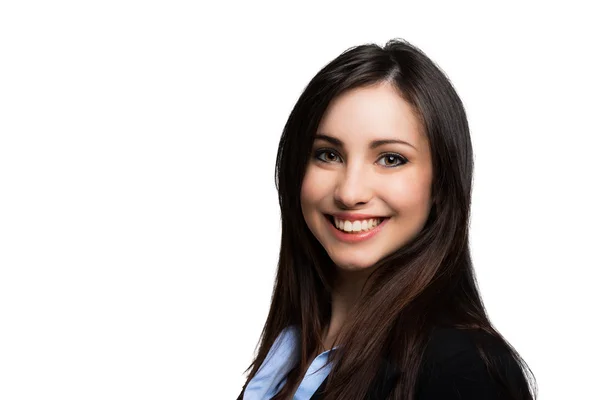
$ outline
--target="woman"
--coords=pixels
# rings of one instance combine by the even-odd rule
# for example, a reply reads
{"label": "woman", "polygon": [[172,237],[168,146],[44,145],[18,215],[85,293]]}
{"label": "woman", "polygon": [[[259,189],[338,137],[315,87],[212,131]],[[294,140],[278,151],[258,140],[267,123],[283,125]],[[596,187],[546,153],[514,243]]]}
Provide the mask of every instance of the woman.
{"label": "woman", "polygon": [[277,275],[270,310],[263,330],[259,350],[239,399],[345,399],[532,399],[535,395],[526,378],[531,375],[524,361],[493,327],[487,316],[477,288],[470,256],[468,237],[473,159],[469,130],[463,105],[446,76],[425,54],[405,41],[392,40],[383,47],[368,44],[349,49],[323,68],[305,88],[286,123],[278,149],[276,176],[282,219],[282,239]]}

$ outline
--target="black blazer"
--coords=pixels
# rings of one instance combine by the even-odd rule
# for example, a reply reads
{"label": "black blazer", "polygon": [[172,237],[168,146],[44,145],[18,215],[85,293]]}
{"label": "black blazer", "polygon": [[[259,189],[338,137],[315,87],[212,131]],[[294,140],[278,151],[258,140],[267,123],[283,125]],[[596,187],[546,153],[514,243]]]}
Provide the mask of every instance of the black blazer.
{"label": "black blazer", "polygon": [[[417,392],[415,400],[501,400],[526,399],[527,383],[517,363],[510,355],[507,348],[502,343],[482,332],[467,331],[454,328],[441,328],[434,331],[425,352],[423,364],[417,385]],[[387,400],[396,382],[397,372],[391,363],[384,360],[380,372],[371,386],[365,400]],[[499,362],[509,382],[509,388],[514,393],[521,393],[522,398],[518,395],[509,395],[510,391],[495,382],[488,372],[475,346],[475,340],[483,342],[493,358]],[[322,400],[326,379],[309,400]],[[243,391],[241,392],[237,400],[243,400]]]}

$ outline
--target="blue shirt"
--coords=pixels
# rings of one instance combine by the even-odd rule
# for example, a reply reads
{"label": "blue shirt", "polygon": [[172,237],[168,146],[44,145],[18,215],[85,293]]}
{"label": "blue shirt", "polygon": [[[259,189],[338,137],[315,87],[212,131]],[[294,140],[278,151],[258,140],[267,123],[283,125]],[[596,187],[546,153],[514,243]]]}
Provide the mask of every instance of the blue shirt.
{"label": "blue shirt", "polygon": [[[298,327],[286,327],[278,336],[258,371],[248,384],[244,392],[243,400],[261,400],[270,399],[276,395],[285,384],[287,375],[294,366],[299,362],[300,350],[300,333]],[[294,395],[293,400],[309,400],[328,375],[331,369],[331,364],[327,363],[328,355],[334,349],[321,353],[313,360]]]}

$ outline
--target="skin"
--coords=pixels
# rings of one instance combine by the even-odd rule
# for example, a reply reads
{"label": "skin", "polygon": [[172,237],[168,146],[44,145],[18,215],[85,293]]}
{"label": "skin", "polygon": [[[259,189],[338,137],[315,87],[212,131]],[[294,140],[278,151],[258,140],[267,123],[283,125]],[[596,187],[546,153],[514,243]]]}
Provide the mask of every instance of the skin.
{"label": "skin", "polygon": [[[385,81],[372,86],[357,88],[344,93],[331,102],[322,119],[318,128],[311,159],[307,167],[301,190],[301,204],[303,216],[310,230],[324,248],[336,266],[336,280],[332,297],[332,318],[324,333],[325,349],[329,349],[342,326],[345,317],[357,298],[366,278],[377,261],[395,251],[415,237],[424,226],[431,208],[432,163],[428,140],[411,106],[400,95],[397,89]],[[325,214],[333,214],[338,212],[360,213],[390,218],[377,234],[368,240],[352,244],[340,241],[331,232]],[[401,140],[409,144],[389,143],[371,149],[370,144],[374,141],[384,139]],[[341,141],[343,145],[336,144],[318,135],[325,135]]]}

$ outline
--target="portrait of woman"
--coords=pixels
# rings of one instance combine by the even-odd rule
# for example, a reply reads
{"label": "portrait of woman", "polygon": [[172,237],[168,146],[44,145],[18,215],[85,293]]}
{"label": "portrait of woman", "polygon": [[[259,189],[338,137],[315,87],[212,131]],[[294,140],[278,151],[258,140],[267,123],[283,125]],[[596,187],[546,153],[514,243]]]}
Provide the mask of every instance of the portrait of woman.
{"label": "portrait of woman", "polygon": [[282,233],[278,267],[272,300],[260,343],[239,400],[286,399],[533,399],[535,394],[532,375],[525,362],[489,321],[479,293],[469,248],[469,222],[474,158],[464,105],[447,77],[421,50],[404,40],[391,40],[383,47],[373,44],[350,48],[321,69],[302,92],[283,130],[277,154],[276,179],[281,211]]}
{"label": "portrait of woman", "polygon": [[119,400],[424,400],[595,399],[600,344],[597,326],[600,206],[599,125],[600,61],[597,42],[600,30],[593,2],[424,2],[395,0],[353,4],[346,2],[140,2],[4,2],[0,9],[1,48],[0,119],[0,399]]}

